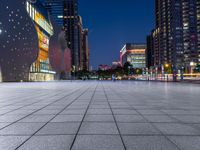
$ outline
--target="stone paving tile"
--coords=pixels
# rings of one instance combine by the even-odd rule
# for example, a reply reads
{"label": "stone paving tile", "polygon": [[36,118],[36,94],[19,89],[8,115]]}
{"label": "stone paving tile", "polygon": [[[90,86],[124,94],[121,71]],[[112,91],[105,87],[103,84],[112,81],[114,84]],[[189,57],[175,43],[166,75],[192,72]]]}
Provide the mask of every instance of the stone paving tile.
{"label": "stone paving tile", "polygon": [[37,123],[37,122],[41,123],[39,122],[43,123],[41,122],[47,122],[52,119],[55,115],[31,115],[19,121],[20,122],[25,122],[23,123],[28,122],[32,122]]}
{"label": "stone paving tile", "polygon": [[[185,150],[193,150],[199,149],[200,123],[200,101],[198,100],[200,88],[198,85],[190,84],[163,83],[155,82],[125,82],[121,81],[117,82],[98,82],[94,81],[88,82],[75,81],[71,82],[61,82],[29,83],[18,83],[0,84],[0,149],[5,150],[9,149],[13,150],[22,144],[19,149],[27,150],[31,149],[46,150],[66,150],[73,146],[73,150],[119,150],[124,150],[123,141],[127,150],[147,150],[145,149],[154,150],[173,150],[178,148]],[[55,115],[55,119],[51,120]],[[22,143],[27,139],[26,143]]]}
{"label": "stone paving tile", "polygon": [[200,123],[200,116],[196,116],[192,115],[194,116],[188,115],[172,115],[172,117],[177,118],[175,119],[182,121],[180,122],[189,123]]}
{"label": "stone paving tile", "polygon": [[174,123],[179,122],[177,120],[170,117],[166,115],[144,115],[145,118],[150,122],[156,122],[160,123],[158,122],[166,123],[170,123],[170,122]]}
{"label": "stone paving tile", "polygon": [[11,123],[23,118],[27,115],[25,114],[23,115],[6,115],[0,116],[0,122],[5,123],[6,122],[10,122]]}
{"label": "stone paving tile", "polygon": [[119,134],[115,123],[111,123],[103,122],[99,123],[95,122],[84,122],[81,127],[80,130],[79,134],[106,134],[104,135],[109,134]]}
{"label": "stone paving tile", "polygon": [[76,140],[72,149],[73,150],[124,150],[124,148],[121,140],[119,136],[113,135],[78,135],[77,139]]}
{"label": "stone paving tile", "polygon": [[11,123],[0,123],[0,129],[10,124]]}
{"label": "stone paving tile", "polygon": [[124,122],[128,123],[141,122],[142,123],[147,122],[142,116],[138,115],[115,115],[116,121],[119,122]]}
{"label": "stone paving tile", "polygon": [[167,114],[159,110],[138,110],[138,112],[144,115],[164,115]]}
{"label": "stone paving tile", "polygon": [[60,110],[58,109],[49,109],[51,110],[47,109],[43,109],[41,110],[40,110],[34,113],[34,115],[53,115],[57,114]]}
{"label": "stone paving tile", "polygon": [[118,123],[119,129],[122,135],[157,135],[161,133],[149,123]]}
{"label": "stone paving tile", "polygon": [[37,110],[30,110],[18,109],[20,110],[16,110],[8,113],[7,115],[25,115],[23,114],[27,115],[32,113]]}
{"label": "stone paving tile", "polygon": [[195,128],[188,124],[174,123],[154,123],[155,126],[163,133],[169,135],[200,135],[200,130],[195,129]]}
{"label": "stone paving tile", "polygon": [[27,142],[18,149],[20,150],[69,150],[73,140],[74,136],[75,135],[57,135],[55,136],[34,136]]}
{"label": "stone paving tile", "polygon": [[60,133],[60,135],[64,134],[62,135],[72,134],[76,134],[77,131],[80,123],[49,123],[36,134],[38,135],[59,135]]}
{"label": "stone paving tile", "polygon": [[89,116],[89,114],[92,115],[99,115],[97,114],[102,115],[111,115],[112,113],[110,109],[89,109],[87,113]]}
{"label": "stone paving tile", "polygon": [[169,139],[173,141],[177,146],[178,144],[178,148],[179,146],[181,150],[199,150],[200,146],[200,136],[169,136]]}
{"label": "stone paving tile", "polygon": [[84,119],[85,122],[114,122],[114,119],[112,115],[86,115]]}
{"label": "stone paving tile", "polygon": [[88,108],[93,109],[109,109],[110,108],[109,105],[90,105],[90,107]]}
{"label": "stone paving tile", "polygon": [[1,130],[0,131],[0,135],[31,135],[41,128],[44,124],[45,123],[15,123]]}
{"label": "stone paving tile", "polygon": [[61,114],[66,115],[81,115],[85,113],[86,109],[68,109],[64,110]]}
{"label": "stone paving tile", "polygon": [[7,110],[0,109],[0,115],[2,115],[6,113],[10,112],[10,110],[5,109]]}
{"label": "stone paving tile", "polygon": [[[167,114],[172,115],[182,115],[195,114],[195,112],[192,113],[191,111],[183,110],[161,110]],[[200,113],[199,112],[199,114],[200,114]]]}
{"label": "stone paving tile", "polygon": [[176,145],[171,142],[166,138],[163,136],[123,136],[123,139],[125,143],[127,150],[179,150],[179,149]]}
{"label": "stone paving tile", "polygon": [[132,109],[113,109],[113,113],[116,115],[140,115],[137,113],[138,112]]}
{"label": "stone paving tile", "polygon": [[13,150],[25,141],[28,137],[29,136],[0,136],[0,149],[3,150]]}
{"label": "stone paving tile", "polygon": [[50,121],[53,122],[81,122],[83,118],[83,115],[60,115],[56,116],[53,120]]}

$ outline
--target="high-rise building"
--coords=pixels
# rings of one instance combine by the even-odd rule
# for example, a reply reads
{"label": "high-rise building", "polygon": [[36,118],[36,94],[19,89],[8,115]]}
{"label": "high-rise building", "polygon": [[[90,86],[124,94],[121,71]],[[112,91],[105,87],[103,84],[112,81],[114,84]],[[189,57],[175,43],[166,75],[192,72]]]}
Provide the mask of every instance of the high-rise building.
{"label": "high-rise building", "polygon": [[132,66],[134,68],[145,68],[146,66],[146,52],[145,54],[146,48],[146,44],[138,44],[132,43],[128,43],[124,45],[124,46],[120,51],[120,61],[122,66],[127,62],[129,62]]}
{"label": "high-rise building", "polygon": [[199,0],[189,0],[191,1],[186,0],[182,0],[182,15],[183,33],[183,44],[184,62],[185,62],[187,67],[189,66],[191,62],[195,62],[196,63],[200,62],[198,59],[198,52],[197,47],[198,49],[198,40],[197,27],[198,29],[197,22],[197,1]]}
{"label": "high-rise building", "polygon": [[153,48],[153,39],[152,34],[148,36],[147,37],[146,42],[147,40],[146,56],[146,67],[149,68],[152,66],[154,66],[154,55],[153,51],[154,53]]}
{"label": "high-rise building", "polygon": [[153,43],[153,52],[154,66],[160,67],[166,64],[170,64],[174,68],[178,69],[185,68],[186,71],[189,70],[191,63],[199,63],[200,61],[199,41],[200,37],[199,30],[200,32],[200,15],[199,17],[200,9],[200,4],[199,0],[173,0],[175,1],[167,0],[155,0],[155,6],[156,26],[154,31],[151,35]]}
{"label": "high-rise building", "polygon": [[197,8],[196,10],[197,14],[197,32],[198,46],[198,51],[199,55],[198,58],[199,60],[198,61],[200,62],[200,1],[197,1],[196,9]]}
{"label": "high-rise building", "polygon": [[71,62],[72,68],[75,68],[76,70],[77,71],[83,69],[83,63],[81,59],[83,58],[83,51],[84,53],[83,46],[83,28],[82,19],[80,15],[78,13],[78,4],[77,0],[62,0],[58,1],[46,0],[39,0],[41,1],[45,1],[43,2],[47,9],[49,9],[51,15],[54,16],[54,20],[62,26],[64,27],[66,35],[66,39],[68,48],[71,50]]}
{"label": "high-rise building", "polygon": [[89,72],[90,68],[90,53],[89,46],[88,33],[88,29],[84,29],[82,33],[82,49],[81,60],[80,58],[81,62],[81,69],[84,70],[88,70]]}
{"label": "high-rise building", "polygon": [[64,3],[64,14],[63,18],[64,22],[64,26],[66,31],[66,38],[68,45],[69,49],[71,49],[72,62],[72,66],[74,66],[78,71],[80,64],[80,59],[79,61],[81,48],[80,41],[80,36],[81,32],[80,29],[80,25],[82,28],[82,22],[80,17],[78,14],[78,7],[77,0],[65,0]]}

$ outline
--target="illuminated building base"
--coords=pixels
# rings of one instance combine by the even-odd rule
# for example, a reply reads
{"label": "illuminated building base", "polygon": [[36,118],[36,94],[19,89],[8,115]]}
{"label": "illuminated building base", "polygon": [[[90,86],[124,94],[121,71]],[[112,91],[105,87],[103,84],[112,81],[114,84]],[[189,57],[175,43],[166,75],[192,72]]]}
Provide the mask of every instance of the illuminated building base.
{"label": "illuminated building base", "polygon": [[41,73],[30,73],[29,77],[29,81],[35,81],[33,82],[38,81],[53,81],[55,78],[55,74]]}

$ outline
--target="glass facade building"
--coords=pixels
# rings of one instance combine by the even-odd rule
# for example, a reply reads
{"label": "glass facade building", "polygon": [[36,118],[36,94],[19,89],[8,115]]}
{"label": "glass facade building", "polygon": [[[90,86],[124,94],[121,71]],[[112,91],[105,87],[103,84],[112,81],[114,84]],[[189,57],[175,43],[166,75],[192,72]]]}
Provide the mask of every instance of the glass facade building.
{"label": "glass facade building", "polygon": [[200,9],[199,5],[199,0],[174,0],[176,1],[168,0],[155,0],[155,7],[156,25],[155,30],[151,34],[152,42],[148,44],[153,44],[153,56],[150,56],[153,62],[154,66],[160,67],[166,64],[169,64],[177,69],[185,68],[186,71],[189,70],[191,62],[196,64],[200,62],[200,55],[199,46],[200,36],[199,34],[200,30],[199,15]]}
{"label": "glass facade building", "polygon": [[43,81],[52,80],[54,79],[55,71],[53,71],[50,65],[49,58],[49,43],[50,39],[53,34],[53,27],[49,19],[49,15],[48,12],[40,2],[30,3],[32,2],[27,1],[26,4],[26,8],[27,12],[33,21],[34,22],[38,37],[38,41],[39,51],[37,59],[31,66],[30,69],[30,80],[37,81]]}
{"label": "glass facade building", "polygon": [[146,45],[144,44],[134,44],[128,43],[121,49],[120,54],[120,61],[122,66],[127,62],[129,62],[132,66],[134,68],[145,68],[146,66],[146,57],[145,53],[146,49]]}

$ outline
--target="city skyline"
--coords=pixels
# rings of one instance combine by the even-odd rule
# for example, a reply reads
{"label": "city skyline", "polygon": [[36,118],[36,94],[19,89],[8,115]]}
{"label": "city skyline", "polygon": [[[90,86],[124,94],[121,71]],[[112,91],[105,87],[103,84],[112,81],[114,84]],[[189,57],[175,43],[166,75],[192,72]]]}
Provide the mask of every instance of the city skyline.
{"label": "city skyline", "polygon": [[126,43],[146,43],[146,37],[153,28],[155,23],[154,10],[154,0],[147,0],[149,1],[143,0],[125,0],[124,3],[118,2],[112,0],[108,1],[105,0],[101,1],[79,0],[79,11],[80,15],[84,18],[83,21],[83,25],[89,28],[89,42],[91,53],[91,64],[95,70],[99,64],[106,64],[110,65],[114,61],[119,60],[119,52],[121,48]]}
{"label": "city skyline", "polygon": [[200,0],[127,0],[121,1],[109,0],[3,0],[0,3],[0,139],[0,150],[137,150],[199,150],[200,144],[200,24]]}

